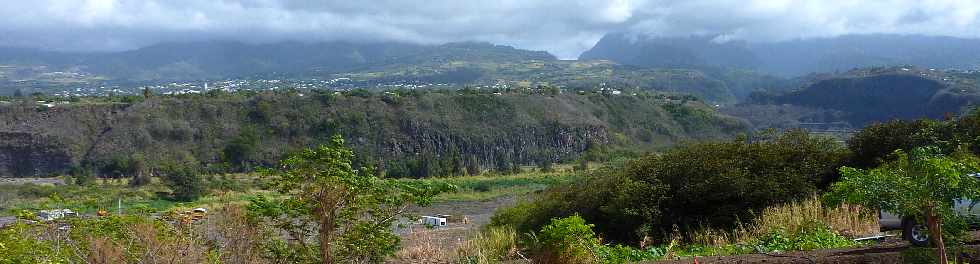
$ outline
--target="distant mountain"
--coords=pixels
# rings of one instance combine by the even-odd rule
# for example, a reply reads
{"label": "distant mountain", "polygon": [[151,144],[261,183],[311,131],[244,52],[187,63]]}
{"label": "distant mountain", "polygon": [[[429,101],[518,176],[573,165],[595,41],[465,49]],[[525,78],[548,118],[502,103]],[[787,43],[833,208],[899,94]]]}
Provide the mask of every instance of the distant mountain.
{"label": "distant mountain", "polygon": [[626,64],[650,67],[733,68],[746,69],[787,77],[793,77],[816,72],[840,72],[862,67],[904,65],[913,65],[929,68],[951,68],[968,69],[980,67],[980,40],[912,35],[849,35],[832,38],[820,38],[769,43],[734,41],[720,42],[711,37],[653,38],[633,37],[622,34],[609,34],[604,37],[591,49],[583,53],[579,60],[606,59]]}
{"label": "distant mountain", "polygon": [[745,43],[738,42],[716,43],[709,37],[660,38],[650,39],[635,39],[622,34],[610,34],[605,36],[591,49],[580,55],[579,60],[610,60],[625,64],[652,67],[676,67],[699,68],[707,66],[719,67],[754,68],[760,66],[761,61]]}
{"label": "distant mountain", "polygon": [[31,92],[55,92],[76,88],[75,84],[108,81],[134,86],[141,82],[174,82],[236,78],[311,78],[326,79],[349,78],[358,87],[368,88],[423,84],[439,84],[458,87],[469,85],[478,85],[505,88],[535,88],[541,86],[558,87],[573,91],[602,89],[627,91],[648,90],[692,94],[710,102],[726,104],[735,102],[758,90],[784,90],[786,81],[746,71],[723,69],[704,70],[639,67],[607,61],[563,61],[546,52],[525,50],[487,43],[467,42],[438,45],[420,45],[389,43],[362,44],[341,42],[319,43],[304,43],[294,42],[254,45],[235,42],[194,42],[161,44],[130,51],[107,53],[63,53],[26,49],[0,48],[0,90],[8,95],[19,89]]}
{"label": "distant mountain", "polygon": [[[889,68],[868,68],[855,70],[842,74],[827,76],[814,76],[802,89],[782,94],[769,95],[755,94],[750,102],[726,110],[727,113],[760,123],[771,125],[778,123],[793,123],[786,121],[772,121],[788,116],[800,118],[794,122],[845,122],[857,128],[873,122],[886,121],[893,119],[942,118],[949,114],[960,114],[980,104],[980,72],[969,72],[930,70],[911,67],[891,67]],[[774,113],[781,116],[766,116]]]}
{"label": "distant mountain", "polygon": [[189,80],[240,77],[255,75],[302,75],[346,72],[383,65],[402,64],[413,64],[438,61],[449,61],[464,58],[490,61],[513,60],[555,60],[554,56],[542,51],[529,51],[483,43],[454,43],[436,46],[392,43],[353,43],[343,42],[309,43],[289,42],[253,45],[236,42],[213,42],[171,43],[160,44],[129,51],[106,53],[67,53],[18,48],[0,48],[0,65],[14,65],[24,67],[44,67],[54,70],[73,69],[113,79],[136,80]]}

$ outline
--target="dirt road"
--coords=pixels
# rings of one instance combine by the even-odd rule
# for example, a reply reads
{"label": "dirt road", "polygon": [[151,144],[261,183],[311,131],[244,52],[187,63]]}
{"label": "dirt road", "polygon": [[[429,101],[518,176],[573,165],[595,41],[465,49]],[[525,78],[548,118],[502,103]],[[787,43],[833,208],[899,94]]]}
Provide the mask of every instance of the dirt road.
{"label": "dirt road", "polygon": [[56,185],[60,185],[65,184],[63,180],[59,178],[4,178],[0,177],[0,185],[5,184],[16,185],[23,184],[27,184],[29,183],[38,185],[47,184]]}
{"label": "dirt road", "polygon": [[[831,264],[898,263],[932,263],[927,256],[934,256],[934,249],[926,248],[911,248],[907,242],[895,239],[891,239],[868,247],[848,249],[841,249],[821,250],[805,252],[790,252],[782,254],[758,254],[727,256],[701,257],[697,258],[697,263],[702,264],[713,263],[726,264],[752,264],[756,263],[775,264]],[[966,263],[980,263],[980,240],[975,240],[980,237],[980,232],[973,232],[974,241],[963,247],[960,253]],[[694,258],[680,260],[653,262],[642,262],[652,264],[686,264],[695,263]]]}

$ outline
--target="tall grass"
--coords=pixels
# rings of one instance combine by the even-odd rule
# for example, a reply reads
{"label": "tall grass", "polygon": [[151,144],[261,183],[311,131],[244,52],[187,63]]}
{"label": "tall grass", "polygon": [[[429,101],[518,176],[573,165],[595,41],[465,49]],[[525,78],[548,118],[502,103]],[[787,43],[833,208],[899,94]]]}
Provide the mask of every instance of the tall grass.
{"label": "tall grass", "polygon": [[474,263],[478,264],[491,263],[495,263],[504,260],[522,257],[518,251],[518,236],[516,231],[510,227],[491,227],[478,234],[469,240],[465,241],[457,251],[459,263]]}
{"label": "tall grass", "polygon": [[831,230],[839,234],[852,237],[877,233],[880,230],[876,211],[857,206],[844,204],[834,207],[825,206],[816,194],[807,199],[778,206],[768,207],[761,212],[748,224],[739,224],[732,230],[723,230],[708,228],[698,229],[685,235],[683,239],[695,244],[711,246],[719,246],[752,242],[775,232],[800,230],[816,224],[824,225]]}

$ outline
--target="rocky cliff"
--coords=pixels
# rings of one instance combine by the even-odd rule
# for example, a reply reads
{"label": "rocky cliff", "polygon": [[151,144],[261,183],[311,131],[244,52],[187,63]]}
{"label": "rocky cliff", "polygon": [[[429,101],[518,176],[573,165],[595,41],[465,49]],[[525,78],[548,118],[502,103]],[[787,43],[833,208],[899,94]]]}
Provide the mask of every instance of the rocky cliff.
{"label": "rocky cliff", "polygon": [[555,162],[571,161],[590,149],[664,147],[680,140],[726,137],[744,131],[745,125],[719,113],[699,102],[651,95],[628,96],[594,95],[462,94],[439,92],[353,96],[349,94],[280,92],[253,95],[233,94],[190,95],[175,97],[157,97],[125,103],[114,102],[79,102],[48,108],[24,103],[0,105],[0,176],[38,176],[65,172],[73,167],[86,167],[103,174],[117,174],[118,167],[137,159],[150,168],[168,161],[195,162],[210,170],[247,170],[256,166],[271,166],[285,154],[324,142],[333,134],[343,135],[359,155],[359,162],[383,168],[419,166],[423,163],[460,165],[470,162],[486,170],[500,164],[529,165],[544,161]]}

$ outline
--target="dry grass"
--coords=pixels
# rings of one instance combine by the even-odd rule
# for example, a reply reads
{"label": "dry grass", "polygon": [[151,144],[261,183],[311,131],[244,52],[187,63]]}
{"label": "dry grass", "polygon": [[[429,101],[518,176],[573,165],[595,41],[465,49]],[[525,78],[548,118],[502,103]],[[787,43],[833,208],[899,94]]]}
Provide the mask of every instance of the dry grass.
{"label": "dry grass", "polygon": [[876,212],[853,205],[842,205],[835,207],[825,207],[818,195],[814,195],[809,198],[798,202],[767,208],[760,213],[750,224],[745,225],[741,224],[732,231],[704,228],[691,232],[685,236],[689,241],[696,244],[717,246],[747,242],[778,230],[797,230],[815,222],[825,224],[831,229],[846,236],[854,237],[876,233],[880,230]]}
{"label": "dry grass", "polygon": [[102,264],[125,263],[126,259],[124,248],[110,240],[105,238],[89,238],[89,252],[90,252],[86,258],[87,263],[94,264]]}
{"label": "dry grass", "polygon": [[247,221],[245,208],[238,205],[228,205],[217,210],[206,219],[205,223],[197,227],[197,236],[204,239],[215,248],[215,257],[223,263],[253,263],[257,264],[268,263],[268,259],[262,258],[260,245],[268,234],[258,227]]}
{"label": "dry grass", "polygon": [[403,240],[411,242],[395,254],[392,262],[403,263],[474,263],[479,264],[498,263],[504,260],[521,259],[517,249],[517,234],[514,229],[493,227],[476,234],[465,241],[453,243],[440,239],[442,230],[430,230],[426,229],[414,230]]}
{"label": "dry grass", "polygon": [[460,246],[445,243],[439,239],[438,230],[414,229],[403,241],[412,241],[413,243],[396,252],[395,257],[396,262],[405,263],[452,263],[456,258],[454,250]]}

